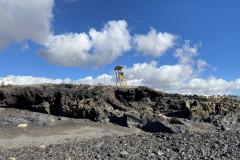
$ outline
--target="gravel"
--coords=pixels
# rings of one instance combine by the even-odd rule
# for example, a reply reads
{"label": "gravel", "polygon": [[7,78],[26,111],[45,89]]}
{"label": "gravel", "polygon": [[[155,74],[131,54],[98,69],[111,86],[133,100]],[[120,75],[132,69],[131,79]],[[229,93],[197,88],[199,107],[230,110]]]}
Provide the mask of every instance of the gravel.
{"label": "gravel", "polygon": [[139,134],[135,134],[122,136],[107,136],[84,141],[76,141],[60,144],[46,145],[46,147],[28,147],[17,149],[0,149],[0,159],[8,159],[12,158],[28,160],[29,159],[41,159],[47,160],[54,159],[65,160],[94,159],[170,159],[178,159],[180,160],[185,159],[189,160],[194,159],[224,159],[228,160],[231,159],[236,160],[240,159],[240,136],[238,131],[234,132],[229,132],[223,131],[221,132],[208,133],[194,132],[188,132],[184,134],[178,133],[179,134],[161,133],[147,133],[143,132]]}
{"label": "gravel", "polygon": [[[175,119],[171,122],[177,133],[152,133],[135,130],[132,128],[122,127],[108,123],[108,119],[100,123],[92,122],[88,120],[75,119],[71,118],[51,116],[39,113],[24,111],[17,111],[10,109],[5,109],[0,115],[0,160],[26,160],[30,159],[45,160],[58,160],[105,159],[138,159],[181,160],[185,159],[190,160],[200,159],[215,160],[223,159],[230,160],[236,160],[240,159],[240,126],[238,122],[233,125],[227,125],[216,126],[212,124],[198,121],[193,121],[185,119]],[[28,121],[28,127],[22,129],[15,126],[24,120]],[[186,125],[180,125],[184,123]]]}

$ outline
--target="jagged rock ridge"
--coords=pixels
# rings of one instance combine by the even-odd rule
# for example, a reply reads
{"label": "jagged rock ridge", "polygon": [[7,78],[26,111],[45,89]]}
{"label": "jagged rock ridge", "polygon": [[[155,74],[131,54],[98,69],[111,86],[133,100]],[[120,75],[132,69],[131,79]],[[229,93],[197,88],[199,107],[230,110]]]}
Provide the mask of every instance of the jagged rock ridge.
{"label": "jagged rock ridge", "polygon": [[128,88],[107,86],[74,85],[68,84],[62,84],[58,85],[52,84],[45,84],[43,85],[21,86],[4,86],[0,88],[0,107],[9,107],[33,110],[34,111],[44,112],[49,114],[60,115],[79,118],[87,118],[96,121],[100,121],[104,123],[111,122],[125,126],[142,128],[147,131],[156,132],[160,131],[175,132],[174,128],[169,124],[167,120],[159,116],[160,113],[171,116],[200,119],[211,122],[217,122],[217,120],[224,118],[235,122],[239,120],[238,112],[240,108],[239,102],[231,100],[227,101],[219,101],[202,99],[197,96],[183,96],[179,94],[167,94],[144,86]]}

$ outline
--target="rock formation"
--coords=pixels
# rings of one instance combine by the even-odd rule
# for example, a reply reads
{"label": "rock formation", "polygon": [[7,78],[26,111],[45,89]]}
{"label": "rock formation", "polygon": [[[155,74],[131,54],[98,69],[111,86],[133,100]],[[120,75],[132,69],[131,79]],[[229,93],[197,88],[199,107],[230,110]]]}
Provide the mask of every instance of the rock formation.
{"label": "rock formation", "polygon": [[[80,85],[64,84],[46,84],[42,85],[22,86],[2,86],[0,89],[0,107],[8,107],[31,110],[56,115],[61,115],[78,118],[85,118],[106,123],[110,122],[129,127],[137,127],[150,132],[175,132],[175,130],[169,122],[169,121],[158,115],[163,114],[175,117],[182,117],[192,119],[199,119],[208,122],[216,123],[216,125],[220,125],[218,121],[224,121],[233,123],[239,121],[239,117],[240,103],[233,100],[223,100],[221,101],[202,99],[197,96],[185,96],[178,94],[167,94],[163,92],[157,91],[147,87],[142,86],[129,88],[125,87],[101,86]],[[172,122],[179,122],[176,120]]]}

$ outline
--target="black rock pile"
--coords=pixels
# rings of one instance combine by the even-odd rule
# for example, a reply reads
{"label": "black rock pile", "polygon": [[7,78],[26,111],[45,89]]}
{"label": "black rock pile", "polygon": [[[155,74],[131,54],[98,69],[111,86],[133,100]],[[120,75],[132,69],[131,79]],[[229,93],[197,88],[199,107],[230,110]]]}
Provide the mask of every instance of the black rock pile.
{"label": "black rock pile", "polygon": [[25,109],[42,112],[50,114],[79,118],[85,118],[104,123],[112,122],[122,126],[137,127],[150,132],[168,132],[172,133],[176,131],[169,121],[158,114],[163,114],[170,116],[192,119],[202,120],[213,124],[220,127],[231,128],[232,126],[240,121],[240,103],[231,99],[222,101],[202,99],[197,96],[185,96],[178,94],[167,94],[144,86],[128,88],[126,87],[100,86],[80,85],[62,84],[58,85],[48,84],[43,85],[23,86],[4,86],[0,88],[0,107],[10,107],[14,108]]}
{"label": "black rock pile", "polygon": [[181,160],[185,159],[190,160],[202,159],[211,160],[238,160],[240,157],[240,137],[239,132],[234,132],[202,133],[204,134],[188,132],[190,133],[179,134],[159,133],[146,133],[130,135],[119,137],[106,137],[99,139],[95,139],[84,142],[71,142],[63,144],[51,145],[41,148],[37,147],[17,149],[18,150],[12,150],[0,149],[0,159],[8,159],[17,157],[17,159],[37,159],[52,160],[50,159],[67,160],[92,159],[132,159],[138,160],[138,159]]}
{"label": "black rock pile", "polygon": [[[0,89],[0,107],[5,108],[11,108],[26,109],[45,113],[49,115],[55,115],[78,118],[84,118],[105,123],[113,123],[128,127],[136,127],[148,132],[118,137],[106,137],[78,142],[70,139],[69,143],[40,147],[36,147],[16,149],[5,149],[0,147],[0,159],[66,159],[70,160],[87,159],[172,159],[210,159],[214,160],[221,159],[240,159],[240,137],[239,132],[240,112],[240,102],[230,99],[225,99],[220,101],[204,99],[197,96],[185,96],[178,94],[168,94],[145,87],[137,87],[127,88],[107,86],[74,85],[66,84],[58,85],[47,84],[43,85],[23,86],[2,86]],[[44,123],[51,123],[54,119],[39,116],[32,114],[17,114],[3,119],[8,122],[37,123],[44,126]],[[203,128],[207,126],[206,124],[212,125],[213,130],[209,129],[203,132],[201,128],[193,130],[193,125],[203,122]],[[169,119],[160,115],[167,115]]]}

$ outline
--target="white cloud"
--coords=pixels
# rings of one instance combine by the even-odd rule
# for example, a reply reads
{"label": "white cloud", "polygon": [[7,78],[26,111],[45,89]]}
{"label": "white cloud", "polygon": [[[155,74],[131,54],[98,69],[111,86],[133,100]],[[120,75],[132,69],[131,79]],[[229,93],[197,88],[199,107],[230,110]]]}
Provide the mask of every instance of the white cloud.
{"label": "white cloud", "polygon": [[140,52],[143,52],[143,55],[146,56],[159,57],[163,55],[166,51],[174,46],[174,42],[177,38],[178,37],[174,35],[169,33],[163,32],[165,33],[160,32],[156,33],[158,32],[153,28],[151,28],[147,35],[135,35],[133,39],[133,42],[136,46],[136,50]]}
{"label": "white cloud", "polygon": [[154,88],[164,92],[173,93],[189,94],[190,95],[194,94],[203,95],[215,95],[220,94],[220,95],[233,93],[236,90],[240,90],[240,79],[233,81],[228,81],[221,79],[217,79],[212,76],[206,79],[196,78],[192,78],[192,74],[194,74],[193,68],[187,68],[183,65],[166,65],[158,67],[157,66],[156,62],[152,62],[149,64],[145,63],[139,64],[134,64],[132,68],[126,68],[124,69],[128,85],[142,85]]}
{"label": "white cloud", "polygon": [[153,61],[149,64],[145,63],[139,64],[141,63],[135,64],[134,64],[132,68],[127,68],[123,70],[126,72],[127,78],[131,80],[138,79],[143,79],[143,82],[147,84],[162,83],[160,84],[165,83],[183,81],[189,78],[192,73],[192,69],[185,66],[176,64],[177,65],[165,65],[158,67],[157,66],[157,62]]}
{"label": "white cloud", "polygon": [[180,48],[176,49],[175,54],[174,52],[174,57],[179,59],[179,64],[186,65],[193,65],[194,61],[192,58],[198,55],[198,46],[196,45],[193,46],[195,47],[191,47],[190,45],[190,41],[188,40],[186,40],[184,45]]}
{"label": "white cloud", "polygon": [[153,61],[149,64],[145,63],[139,64],[134,64],[132,68],[125,68],[124,70],[128,84],[133,85],[144,85],[161,90],[161,91],[170,92],[176,92],[176,91],[183,83],[185,81],[191,77],[193,70],[191,66],[186,66],[177,64],[175,65],[165,65],[158,67],[157,66],[157,62]]}
{"label": "white cloud", "polygon": [[[64,79],[54,79],[43,77],[22,76],[18,76],[10,75],[6,77],[9,78],[17,85],[23,85],[40,84],[46,83],[61,84],[85,84],[96,85],[99,83],[101,83],[107,85],[113,85],[114,83],[114,81],[113,76],[105,74],[99,76],[95,79],[91,76],[83,78],[76,80],[72,80],[68,78]],[[0,78],[0,81],[4,79],[2,78]]]}
{"label": "white cloud", "polygon": [[25,76],[18,76],[10,75],[6,78],[11,78],[17,85],[21,85],[34,84],[51,83],[53,83],[57,84],[62,83],[62,80],[60,79],[54,79],[56,80],[52,79],[43,77],[39,77]]}
{"label": "white cloud", "polygon": [[[30,40],[38,44],[44,45],[44,48],[38,49],[37,54],[46,59],[48,63],[64,66],[79,67],[83,67],[90,66],[94,68],[111,63],[125,52],[131,50],[130,40],[131,42],[131,36],[127,28],[127,24],[125,20],[115,21],[109,21],[100,32],[91,27],[89,34],[85,33],[69,33],[57,35],[53,35],[51,31],[51,21],[53,18],[52,10],[54,6],[54,0],[23,0],[19,1],[13,0],[2,0],[0,3],[0,50],[6,46],[13,42],[22,42]],[[22,48],[22,50],[28,49],[26,43]],[[65,0],[65,2],[72,2],[76,0]]]}
{"label": "white cloud", "polygon": [[92,44],[87,34],[83,33],[78,34],[69,33],[67,34],[58,35],[54,36],[50,36],[48,40],[45,45],[47,47],[41,49],[37,51],[38,56],[39,55],[48,61],[48,63],[53,64],[64,66],[70,66],[74,67],[77,66],[84,67],[92,60],[91,55],[87,52],[91,49],[92,45]]}
{"label": "white cloud", "polygon": [[28,50],[29,48],[28,44],[25,43],[22,47],[22,51]]}
{"label": "white cloud", "polygon": [[54,5],[54,0],[23,0],[19,1],[15,0],[0,0],[0,16],[1,14],[0,23],[0,49],[3,49],[7,45],[13,42],[20,42],[26,39],[31,40],[39,44],[43,44],[51,33],[50,28],[51,30],[51,20],[53,17],[52,13],[52,9]]}
{"label": "white cloud", "polygon": [[196,62],[194,59],[198,54],[198,47],[200,46],[194,45],[192,48],[190,45],[190,41],[185,41],[185,44],[180,48],[176,49],[176,51],[173,56],[178,59],[178,63],[174,65],[169,65],[157,66],[157,62],[153,61],[150,63],[140,63],[134,64],[132,68],[124,68],[124,70],[128,84],[131,85],[144,85],[163,91],[170,93],[195,94],[205,95],[224,94],[231,93],[236,90],[240,90],[240,79],[233,81],[228,81],[221,79],[217,79],[212,76],[206,79],[195,78],[198,73],[204,71],[206,67],[211,67],[205,60],[199,59]]}
{"label": "white cloud", "polygon": [[80,79],[77,80],[72,82],[72,83],[77,84],[84,84],[97,85],[99,83],[107,85],[114,85],[114,81],[113,76],[105,74],[99,76],[95,79],[94,80],[92,76],[91,76]]}
{"label": "white cloud", "polygon": [[184,86],[178,90],[184,94],[190,94],[209,95],[214,95],[218,94],[222,95],[223,94],[227,94],[231,93],[235,90],[236,90],[240,89],[240,80],[232,81],[229,82],[225,80],[221,79],[216,79],[215,77],[211,76],[206,79],[206,80],[198,78],[191,79],[188,83],[184,84]]}
{"label": "white cloud", "polygon": [[65,66],[77,67],[96,66],[100,66],[112,63],[113,61],[131,48],[130,43],[131,37],[127,29],[127,22],[123,21],[109,21],[104,27],[101,31],[96,31],[95,29],[91,28],[88,35],[85,33],[76,34],[78,33],[71,33],[53,36],[50,36],[48,40],[45,44],[46,47],[41,49],[37,51],[38,55],[39,55],[48,61],[48,63]]}
{"label": "white cloud", "polygon": [[235,79],[237,80],[233,81],[230,82],[231,86],[230,90],[240,90],[240,79]]}
{"label": "white cloud", "polygon": [[92,40],[93,46],[93,58],[96,64],[99,65],[103,65],[108,64],[113,62],[117,57],[122,56],[123,52],[130,51],[131,47],[130,43],[131,37],[127,28],[127,24],[126,21],[122,20],[120,21],[109,21],[100,32],[95,30],[94,28],[90,29],[89,33]]}
{"label": "white cloud", "polygon": [[[147,68],[152,68],[152,71],[157,70],[162,67],[157,68],[153,61],[149,64],[138,64],[132,68],[128,68],[124,71],[127,78],[127,84],[134,86],[143,85],[157,89],[163,91],[170,93],[178,93],[192,95],[190,94],[207,95],[215,95],[220,94],[220,95],[233,93],[233,91],[240,89],[240,79],[236,79],[235,81],[228,81],[221,79],[217,79],[212,76],[206,79],[197,78],[189,79],[189,81],[185,81],[184,79],[180,79],[177,81],[173,81],[170,79],[164,79],[158,83],[146,83],[146,81],[150,79],[155,72],[154,72],[148,77],[140,76],[134,79],[128,78],[130,76],[135,74],[136,70],[136,66]],[[11,75],[7,77],[12,79],[17,85],[43,84],[43,83],[66,84],[85,84],[96,85],[100,83],[104,84],[104,78],[105,80],[105,85],[115,85],[115,80],[114,76],[103,74],[94,79],[92,76],[87,77],[76,80],[72,80],[68,78],[64,79],[52,79],[43,77],[21,76],[15,76]],[[172,72],[173,76],[176,73]],[[0,78],[0,82],[1,80],[4,78]],[[157,78],[161,78],[160,76]],[[161,71],[158,72],[161,73]]]}
{"label": "white cloud", "polygon": [[174,57],[178,59],[178,63],[174,65],[169,65],[157,66],[157,62],[153,61],[150,63],[145,63],[139,64],[141,63],[134,64],[132,68],[126,68],[124,69],[129,84],[132,84],[137,83],[137,85],[144,85],[161,90],[161,91],[170,92],[178,92],[179,89],[183,86],[185,82],[193,77],[196,71],[194,69],[194,61],[193,57],[198,55],[198,53],[197,46],[191,47],[190,45],[190,41],[186,41],[184,45],[180,48],[176,49],[176,52],[174,53]]}
{"label": "white cloud", "polygon": [[[103,29],[99,31],[93,28],[89,29],[89,33],[70,33],[55,35],[51,32],[51,21],[53,18],[52,10],[54,5],[54,0],[0,0],[0,50],[6,46],[13,42],[24,42],[31,40],[38,44],[44,45],[44,47],[36,52],[49,63],[62,66],[81,67],[91,66],[96,67],[112,63],[116,59],[121,56],[126,52],[132,49],[131,42],[133,42],[134,47],[138,52],[142,52],[144,56],[159,57],[163,55],[169,49],[174,47],[177,36],[169,33],[158,32],[152,28],[146,35],[138,34],[132,37],[129,32],[126,21],[110,21],[104,25]],[[167,92],[175,92],[187,94],[225,94],[240,89],[240,79],[233,81],[228,81],[221,79],[217,79],[212,76],[206,79],[196,78],[197,74],[204,71],[208,67],[212,67],[206,61],[201,59],[195,60],[194,57],[198,56],[198,49],[199,45],[190,46],[190,41],[185,41],[185,44],[180,48],[176,49],[174,56],[179,62],[174,65],[169,65],[157,66],[157,62],[153,61],[150,63],[140,63],[134,64],[132,68],[124,68],[128,85],[144,85]],[[9,76],[15,83],[20,85],[27,84],[56,83],[92,84],[103,83],[111,85],[114,84],[114,76],[108,75],[101,75],[94,79],[90,76],[76,80],[72,80],[68,78],[64,79],[52,79],[43,77],[21,76],[13,76]],[[30,47],[25,43],[22,48],[24,50]],[[77,0],[63,0],[66,2],[72,2]],[[213,66],[212,70],[218,69]]]}
{"label": "white cloud", "polygon": [[210,66],[205,60],[199,59],[198,58],[197,63],[198,72],[202,72],[207,68],[205,67],[210,67]]}

